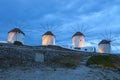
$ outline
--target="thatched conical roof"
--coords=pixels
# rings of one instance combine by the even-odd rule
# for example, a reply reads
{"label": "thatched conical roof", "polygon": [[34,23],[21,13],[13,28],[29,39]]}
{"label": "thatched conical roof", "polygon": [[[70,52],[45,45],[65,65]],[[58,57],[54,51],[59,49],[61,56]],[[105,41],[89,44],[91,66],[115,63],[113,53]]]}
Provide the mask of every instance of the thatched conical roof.
{"label": "thatched conical roof", "polygon": [[100,41],[99,45],[102,44],[110,44],[111,41],[109,40],[103,40],[101,41]]}
{"label": "thatched conical roof", "polygon": [[72,37],[77,36],[84,36],[84,34],[80,32],[76,32]]}
{"label": "thatched conical roof", "polygon": [[47,31],[47,32],[42,35],[42,36],[46,35],[50,35],[55,36],[51,31]]}
{"label": "thatched conical roof", "polygon": [[22,33],[24,35],[26,34],[18,28],[15,28],[11,30],[7,33],[14,32]]}

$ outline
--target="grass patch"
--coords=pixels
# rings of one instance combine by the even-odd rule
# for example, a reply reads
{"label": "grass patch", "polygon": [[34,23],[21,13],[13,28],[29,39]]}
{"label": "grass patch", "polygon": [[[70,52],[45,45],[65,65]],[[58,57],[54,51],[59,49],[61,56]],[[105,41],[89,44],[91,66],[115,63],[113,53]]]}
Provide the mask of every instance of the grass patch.
{"label": "grass patch", "polygon": [[87,63],[88,67],[90,65],[94,65],[95,64],[99,66],[104,67],[116,68],[120,68],[120,57],[119,57],[115,55],[95,55],[97,56],[92,56],[92,57],[88,59]]}
{"label": "grass patch", "polygon": [[76,68],[79,64],[81,60],[81,57],[79,56],[72,56],[68,55],[66,56],[57,56],[52,59],[52,62],[59,65],[63,67],[70,68]]}

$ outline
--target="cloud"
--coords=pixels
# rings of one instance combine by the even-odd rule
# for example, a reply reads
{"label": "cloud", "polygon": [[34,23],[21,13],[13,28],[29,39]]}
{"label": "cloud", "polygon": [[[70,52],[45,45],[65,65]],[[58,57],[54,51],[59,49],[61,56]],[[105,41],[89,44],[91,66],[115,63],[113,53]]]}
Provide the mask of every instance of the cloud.
{"label": "cloud", "polygon": [[[16,24],[21,26],[25,26],[22,29],[29,37],[26,38],[25,41],[27,44],[34,45],[40,44],[41,40],[41,35],[43,32],[40,27],[40,24],[44,24],[48,23],[55,24],[59,27],[55,29],[57,37],[57,41],[62,44],[71,44],[71,37],[75,31],[74,32],[71,28],[71,25],[75,27],[76,27],[76,24],[84,24],[89,26],[89,29],[93,28],[92,29],[92,30],[87,39],[86,39],[88,44],[97,46],[97,44],[102,39],[98,37],[102,32],[103,34],[105,30],[111,30],[113,34],[114,35],[119,37],[119,32],[120,26],[119,22],[120,16],[120,1],[118,0],[108,0],[110,1],[104,0],[96,0],[98,1],[92,0],[48,0],[14,0],[10,1],[6,0],[0,0],[0,34],[3,34],[3,36],[0,36],[1,39],[6,40],[7,40],[7,33],[10,29],[14,28]],[[57,33],[57,30],[61,31]],[[96,43],[96,44],[92,44],[95,43]]]}

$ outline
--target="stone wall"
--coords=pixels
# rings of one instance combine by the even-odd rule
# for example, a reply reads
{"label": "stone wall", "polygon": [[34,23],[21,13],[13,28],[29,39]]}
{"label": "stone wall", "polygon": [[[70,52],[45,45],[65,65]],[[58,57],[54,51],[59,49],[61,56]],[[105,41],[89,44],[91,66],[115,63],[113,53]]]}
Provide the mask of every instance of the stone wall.
{"label": "stone wall", "polygon": [[58,55],[58,51],[52,50],[48,48],[43,47],[42,49],[42,47],[38,47],[26,46],[18,46],[10,44],[0,44],[0,54],[6,56],[7,57],[11,57],[20,59],[25,60],[30,60],[35,61],[36,59],[35,60],[36,56],[36,53],[43,54],[44,56],[44,60],[47,61],[48,61],[53,58],[53,57]]}
{"label": "stone wall", "polygon": [[65,50],[67,49],[63,50],[57,50],[52,48],[37,46],[38,47],[33,46],[35,47],[31,46],[18,46],[10,44],[0,44],[0,54],[5,56],[10,57],[18,58],[24,60],[30,60],[35,61],[36,59],[35,60],[36,56],[36,53],[43,54],[44,56],[44,61],[48,61],[52,59],[54,58],[52,57],[59,56],[72,55],[72,54],[84,56],[91,56],[96,54],[97,55],[96,53],[88,53],[71,50]]}
{"label": "stone wall", "polygon": [[8,57],[12,57],[21,59],[26,60],[34,60],[34,51],[29,49],[25,49],[14,47],[0,47],[0,54],[5,56]]}

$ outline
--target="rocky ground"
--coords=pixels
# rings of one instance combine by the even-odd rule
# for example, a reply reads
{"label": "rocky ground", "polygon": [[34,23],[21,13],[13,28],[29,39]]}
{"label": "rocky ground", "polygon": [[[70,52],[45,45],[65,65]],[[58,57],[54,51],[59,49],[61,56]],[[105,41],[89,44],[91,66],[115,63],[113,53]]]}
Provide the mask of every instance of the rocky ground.
{"label": "rocky ground", "polygon": [[116,71],[109,70],[101,68],[92,68],[82,65],[76,68],[76,69],[60,68],[53,68],[43,65],[39,66],[41,67],[15,67],[9,68],[5,69],[7,68],[0,69],[0,80],[120,80],[120,72]]}
{"label": "rocky ground", "polygon": [[[0,80],[120,80],[120,71],[119,69],[114,70],[109,68],[109,69],[101,67],[101,68],[97,66],[93,65],[91,67],[87,66],[86,67],[86,63],[91,56],[96,55],[96,54],[87,53],[72,51],[66,50],[63,52],[64,49],[63,48],[55,47],[55,50],[59,50],[63,51],[60,53],[64,53],[64,56],[63,54],[58,56],[52,57],[54,58],[50,61],[48,60],[47,62],[46,59],[44,63],[33,62],[35,61],[32,60],[28,61],[24,61],[15,57],[9,58],[11,57],[6,57],[2,55],[0,55]],[[120,58],[117,58],[117,61],[116,59],[111,63],[116,63],[115,65],[119,67],[119,62]],[[11,53],[12,53],[13,49],[9,51],[9,49],[6,50]],[[39,47],[35,47],[35,49],[38,48],[39,50]],[[58,54],[57,52],[54,54]],[[4,47],[6,46],[1,46]],[[53,50],[53,45],[52,48]],[[1,50],[2,51],[2,47]],[[2,53],[4,52],[0,52]],[[101,61],[103,61],[102,59]],[[21,52],[21,49],[20,50]]]}

